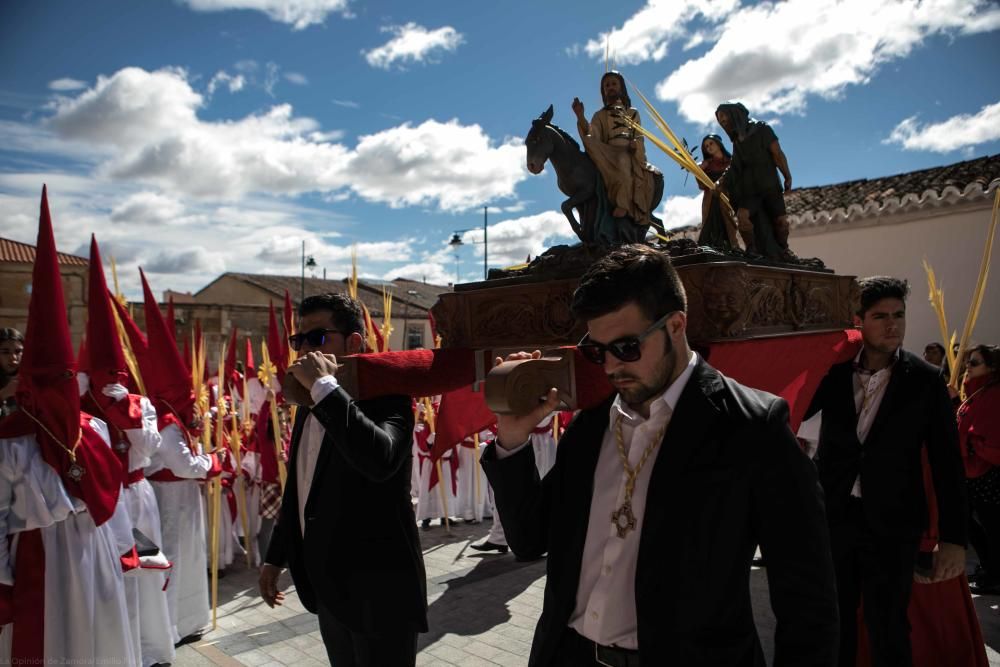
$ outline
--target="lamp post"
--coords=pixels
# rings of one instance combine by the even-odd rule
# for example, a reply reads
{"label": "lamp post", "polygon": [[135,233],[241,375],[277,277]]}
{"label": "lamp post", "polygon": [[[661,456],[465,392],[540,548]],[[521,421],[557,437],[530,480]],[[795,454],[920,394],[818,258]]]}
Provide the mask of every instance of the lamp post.
{"label": "lamp post", "polygon": [[[484,218],[482,230],[483,232],[483,241],[481,242],[484,246],[484,280],[488,279],[488,207],[484,205]],[[478,228],[469,228],[465,229],[455,230],[449,244],[456,251],[456,285],[459,279],[457,265],[458,267],[458,247],[464,245],[461,234],[468,231],[472,231]],[[472,243],[479,243],[477,240]]]}
{"label": "lamp post", "polygon": [[305,240],[302,240],[302,247],[301,272],[301,294],[300,305],[305,297],[305,272],[307,267],[313,268],[317,265],[313,256],[306,256],[305,251]]}

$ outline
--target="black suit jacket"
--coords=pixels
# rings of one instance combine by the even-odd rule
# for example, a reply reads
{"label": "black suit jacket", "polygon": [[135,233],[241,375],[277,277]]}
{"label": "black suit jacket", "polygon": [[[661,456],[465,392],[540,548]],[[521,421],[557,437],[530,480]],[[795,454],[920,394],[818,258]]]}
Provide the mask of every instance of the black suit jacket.
{"label": "black suit jacket", "polygon": [[[837,600],[821,491],[813,465],[801,451],[788,426],[788,405],[777,397],[738,385],[700,359],[679,399],[653,465],[641,533],[628,539],[640,539],[635,586],[639,648],[643,666],[711,667],[765,664],[754,623],[749,590],[751,560],[758,542],[767,561],[771,600],[777,620],[775,665],[835,665],[838,642]],[[589,518],[594,476],[603,437],[609,423],[610,399],[598,408],[582,411],[569,426],[559,444],[556,465],[540,482],[530,447],[500,461],[492,444],[482,456],[509,544],[520,557],[549,553],[543,611],[537,626],[529,665],[553,665],[559,641],[574,609]]]}
{"label": "black suit jacket", "polygon": [[822,410],[822,422],[816,458],[820,479],[826,493],[828,518],[831,526],[847,521],[847,506],[855,479],[861,475],[864,515],[869,529],[877,536],[904,541],[919,537],[927,527],[928,518],[920,451],[926,445],[939,511],[940,540],[964,546],[967,541],[967,521],[966,492],[955,418],[945,384],[938,369],[908,352],[901,350],[864,445],[856,438],[857,412],[854,400],[854,370],[852,361],[833,366],[821,383],[807,413],[807,418]]}
{"label": "black suit jacket", "polygon": [[[299,596],[307,610],[317,614],[319,601],[342,623],[356,632],[371,633],[389,627],[427,631],[426,578],[410,493],[413,417],[409,397],[393,396],[356,402],[339,386],[310,410],[299,408],[293,433],[287,479],[280,514],[267,551],[266,562],[289,568]],[[306,524],[304,536],[299,521],[296,469],[306,416],[311,413],[326,430],[304,512]]]}

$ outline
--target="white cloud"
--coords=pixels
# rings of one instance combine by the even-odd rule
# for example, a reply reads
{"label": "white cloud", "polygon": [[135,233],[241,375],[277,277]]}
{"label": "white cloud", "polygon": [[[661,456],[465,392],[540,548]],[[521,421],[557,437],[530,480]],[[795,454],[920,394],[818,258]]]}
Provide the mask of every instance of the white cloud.
{"label": "white cloud", "polygon": [[914,116],[905,119],[895,127],[888,138],[883,140],[883,144],[897,144],[906,150],[919,150],[945,153],[1000,139],[1000,102],[984,106],[975,114],[959,114],[941,122],[921,125]]}
{"label": "white cloud", "polygon": [[49,82],[48,87],[51,90],[59,92],[64,92],[81,90],[87,87],[87,83],[83,81],[70,78],[61,78]]}
{"label": "white cloud", "polygon": [[241,74],[231,75],[221,70],[212,77],[207,86],[206,91],[209,96],[213,95],[220,86],[225,85],[231,94],[244,89],[246,82],[246,78]]}
{"label": "white cloud", "polygon": [[[548,211],[538,214],[505,220],[488,225],[488,262],[490,267],[504,267],[523,263],[529,255],[534,258],[556,243],[572,244],[578,241],[565,216],[559,211]],[[471,254],[479,260],[480,270],[484,251],[482,228],[468,230],[462,234],[463,246],[473,248]],[[427,258],[446,266],[450,260],[454,264],[455,249],[444,240],[441,249]],[[467,264],[468,251],[459,249],[463,265]]]}
{"label": "white cloud", "polygon": [[94,87],[73,98],[57,99],[54,116],[47,122],[59,139],[89,144],[105,152],[97,173],[108,180],[148,184],[176,196],[235,201],[251,193],[283,195],[311,192],[334,194],[348,191],[367,200],[395,206],[435,206],[443,210],[457,210],[513,195],[515,186],[527,176],[520,142],[494,143],[478,125],[465,126],[454,120],[443,122],[429,119],[418,125],[407,123],[359,138],[354,149],[337,142],[343,137],[339,131],[325,131],[311,118],[295,116],[291,105],[279,104],[261,113],[234,120],[205,121],[197,117],[206,99],[192,88],[183,69],[165,69],[152,72],[128,67],[109,77],[100,77]]}
{"label": "white cloud", "polygon": [[443,51],[454,51],[464,40],[463,36],[452,27],[447,26],[433,30],[429,30],[411,21],[405,25],[383,27],[381,32],[390,32],[395,36],[384,44],[371,50],[362,52],[369,65],[379,68],[388,69],[397,63],[418,62],[433,61],[434,56]]}
{"label": "white cloud", "polygon": [[668,230],[691,225],[700,225],[702,214],[701,208],[702,196],[700,193],[692,196],[670,196],[665,200],[656,214],[663,222],[664,228]]}
{"label": "white cloud", "polygon": [[345,167],[351,179],[350,187],[363,198],[386,203],[394,207],[438,204],[444,210],[462,210],[493,199],[513,196],[515,185],[528,176],[523,163],[523,146],[513,141],[495,146],[479,125],[463,126],[456,119],[445,122],[428,120],[415,127],[408,123],[360,138]]}
{"label": "white cloud", "polygon": [[179,273],[207,272],[215,268],[221,273],[225,268],[225,264],[218,253],[210,253],[202,247],[197,247],[190,249],[164,250],[159,252],[143,266],[145,272],[152,273],[170,274]]}
{"label": "white cloud", "polygon": [[449,270],[449,267],[438,262],[420,262],[406,265],[392,269],[381,276],[381,280],[393,280],[397,278],[403,278],[438,285],[445,285],[452,284],[456,278],[454,270]]}
{"label": "white cloud", "polygon": [[[307,208],[281,199],[247,198],[239,204],[220,206],[193,200],[183,206],[168,195],[147,190],[131,191],[129,186],[60,173],[0,174],[0,236],[33,244],[38,218],[38,202],[42,182],[47,182],[57,244],[61,251],[87,255],[90,232],[95,233],[105,259],[116,258],[123,291],[132,298],[141,296],[137,268],[141,266],[159,275],[152,285],[157,292],[167,287],[191,292],[201,288],[224,271],[297,274],[302,242],[306,241],[307,251],[338,277],[348,274],[350,262],[350,246],[336,244],[337,228],[351,223],[332,211]],[[377,243],[360,245],[359,255],[383,272],[394,262],[410,261],[403,246],[392,248]],[[263,248],[286,251],[264,253]]]}
{"label": "white cloud", "polygon": [[192,9],[198,11],[256,10],[264,13],[272,20],[292,25],[294,29],[301,30],[311,25],[323,23],[330,13],[339,13],[345,17],[350,17],[347,0],[181,0]]}
{"label": "white cloud", "polygon": [[333,104],[346,108],[356,109],[360,108],[360,103],[350,100],[332,99]]}
{"label": "white cloud", "polygon": [[[702,39],[712,45],[705,54],[682,64],[656,86],[657,99],[676,102],[681,115],[690,122],[711,123],[716,105],[727,100],[741,100],[754,115],[803,113],[811,96],[835,100],[851,85],[865,85],[887,63],[905,57],[928,37],[939,34],[964,35],[1000,29],[1000,7],[990,0],[794,0],[737,6],[735,1],[698,4],[686,0],[679,6],[666,0],[652,0],[611,34],[611,46],[617,61],[631,64],[664,58],[672,41],[684,39],[688,47]],[[591,57],[604,59],[604,34],[587,43],[587,52]],[[709,34],[698,36],[705,23],[709,24]]]}
{"label": "white cloud", "polygon": [[684,39],[690,49],[692,38],[687,24],[698,16],[708,21],[718,21],[729,15],[739,4],[739,0],[648,0],[646,5],[621,25],[588,41],[584,48],[588,56],[603,60],[609,50],[609,59],[616,65],[632,65],[651,60],[660,61],[667,55],[669,46],[673,41]]}
{"label": "white cloud", "polygon": [[286,80],[295,85],[308,85],[308,80],[306,76],[300,73],[296,72],[287,72],[283,75]]}
{"label": "white cloud", "polygon": [[171,197],[154,192],[142,191],[131,195],[112,209],[110,216],[112,222],[137,225],[148,224],[167,224],[183,215],[184,207],[182,203]]}

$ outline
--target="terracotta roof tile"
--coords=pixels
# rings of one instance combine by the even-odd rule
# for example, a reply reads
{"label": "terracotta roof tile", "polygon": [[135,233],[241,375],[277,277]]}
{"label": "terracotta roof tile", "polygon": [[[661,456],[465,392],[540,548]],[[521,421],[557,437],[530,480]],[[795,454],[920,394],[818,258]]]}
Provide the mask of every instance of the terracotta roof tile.
{"label": "terracotta roof tile", "polygon": [[785,195],[785,201],[789,214],[793,216],[844,209],[856,204],[863,207],[868,203],[882,204],[891,197],[899,201],[906,195],[920,196],[930,190],[940,196],[945,188],[951,186],[962,192],[970,185],[977,185],[984,189],[994,180],[1000,178],[1000,155],[992,155],[943,166],[872,179],[863,179],[828,185],[794,189]]}
{"label": "terracotta roof tile", "polygon": [[[35,246],[0,237],[0,262],[4,262],[34,264],[35,258]],[[89,259],[64,253],[57,253],[58,257],[59,263],[63,265],[80,266],[89,266]]]}

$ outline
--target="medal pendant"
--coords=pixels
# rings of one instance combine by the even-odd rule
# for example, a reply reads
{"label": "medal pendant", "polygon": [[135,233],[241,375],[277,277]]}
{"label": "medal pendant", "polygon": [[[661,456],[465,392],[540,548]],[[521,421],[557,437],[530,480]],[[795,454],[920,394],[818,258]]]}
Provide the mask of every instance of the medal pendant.
{"label": "medal pendant", "polygon": [[635,529],[636,525],[636,519],[632,511],[630,502],[625,501],[616,511],[611,514],[612,522],[617,531],[617,536],[623,539],[627,536],[628,532]]}
{"label": "medal pendant", "polygon": [[68,469],[68,476],[75,481],[78,482],[81,480],[85,473],[85,469],[76,462],[72,463]]}

